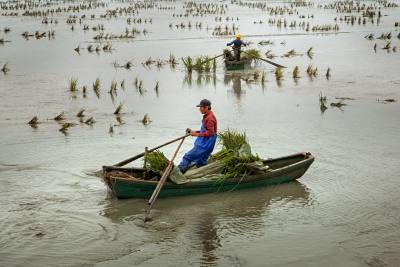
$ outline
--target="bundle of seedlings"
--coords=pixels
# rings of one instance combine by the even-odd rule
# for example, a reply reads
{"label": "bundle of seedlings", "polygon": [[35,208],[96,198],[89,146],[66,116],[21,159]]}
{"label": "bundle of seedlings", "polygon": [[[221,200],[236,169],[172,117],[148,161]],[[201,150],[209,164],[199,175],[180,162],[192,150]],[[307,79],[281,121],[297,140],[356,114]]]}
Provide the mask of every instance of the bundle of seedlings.
{"label": "bundle of seedlings", "polygon": [[228,49],[224,49],[223,51],[223,55],[225,60],[230,61],[234,60],[234,58],[232,52]]}
{"label": "bundle of seedlings", "polygon": [[161,151],[157,150],[154,151],[149,153],[146,153],[144,159],[145,163],[145,167],[146,169],[155,173],[161,176],[166,168],[168,164],[169,160],[166,157]]}
{"label": "bundle of seedlings", "polygon": [[220,162],[222,166],[222,172],[223,176],[219,179],[223,181],[230,178],[243,178],[247,175],[254,173],[258,173],[266,171],[268,167],[263,165],[259,156],[251,154],[251,149],[246,134],[238,132],[234,130],[228,129],[218,134],[219,141],[222,145],[222,149],[218,152],[212,155],[210,161],[213,162]]}
{"label": "bundle of seedlings", "polygon": [[260,52],[259,50],[255,49],[246,49],[248,50],[244,51],[242,58],[245,59],[249,59],[256,60],[260,58],[261,57]]}

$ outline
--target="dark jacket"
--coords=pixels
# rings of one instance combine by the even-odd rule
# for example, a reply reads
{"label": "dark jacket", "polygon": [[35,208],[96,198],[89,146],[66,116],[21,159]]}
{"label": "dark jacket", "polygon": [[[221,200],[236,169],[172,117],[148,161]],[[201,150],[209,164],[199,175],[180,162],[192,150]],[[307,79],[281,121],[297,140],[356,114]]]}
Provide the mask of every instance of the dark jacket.
{"label": "dark jacket", "polygon": [[226,45],[229,46],[233,44],[234,49],[235,48],[240,48],[242,45],[245,46],[247,45],[239,39],[240,40],[236,39],[231,42]]}

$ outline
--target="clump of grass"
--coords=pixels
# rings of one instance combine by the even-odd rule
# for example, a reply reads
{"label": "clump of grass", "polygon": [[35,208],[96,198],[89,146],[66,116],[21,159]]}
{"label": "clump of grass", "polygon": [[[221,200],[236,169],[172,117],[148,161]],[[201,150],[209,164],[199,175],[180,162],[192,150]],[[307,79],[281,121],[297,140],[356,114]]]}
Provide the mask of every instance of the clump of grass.
{"label": "clump of grass", "polygon": [[38,123],[38,118],[39,117],[35,116],[27,123],[32,126],[36,126]]}
{"label": "clump of grass", "polygon": [[310,47],[307,51],[307,56],[311,59],[312,59],[314,54],[313,49],[313,47]]}
{"label": "clump of grass", "polygon": [[318,69],[317,67],[313,68],[312,65],[309,65],[306,71],[309,77],[312,78],[312,77],[316,77],[318,73]]}
{"label": "clump of grass", "polygon": [[131,61],[129,61],[123,65],[124,68],[128,70],[131,69],[131,68],[133,65]]}
{"label": "clump of grass", "polygon": [[93,125],[95,122],[94,118],[92,117],[91,117],[84,121],[85,124],[89,125]]}
{"label": "clump of grass", "polygon": [[148,114],[146,113],[141,121],[143,124],[144,125],[146,125],[150,124],[151,120]]}
{"label": "clump of grass", "polygon": [[76,116],[80,118],[86,116],[84,115],[85,109],[83,108],[81,108],[79,112],[78,112]]}
{"label": "clump of grass", "polygon": [[68,82],[68,86],[70,91],[73,92],[77,91],[78,90],[77,88],[78,80],[74,78],[71,78]]}
{"label": "clump of grass", "polygon": [[100,90],[101,82],[99,78],[96,78],[95,82],[93,84],[93,89],[97,97],[99,97],[100,93]]}
{"label": "clump of grass", "polygon": [[179,63],[177,63],[175,55],[174,55],[171,53],[169,57],[169,60],[168,61],[172,68],[176,68],[174,67]]}
{"label": "clump of grass", "polygon": [[119,113],[122,111],[123,105],[124,104],[120,103],[114,112],[115,115],[121,114]]}
{"label": "clump of grass", "polygon": [[5,74],[11,70],[8,68],[8,63],[5,63],[2,68],[1,71]]}
{"label": "clump of grass", "polygon": [[112,94],[116,93],[117,87],[117,82],[114,80],[111,82],[110,89],[109,93]]}
{"label": "clump of grass", "polygon": [[320,107],[321,113],[324,113],[327,108],[326,103],[327,99],[326,96],[323,96],[322,93],[320,93],[319,98]]}
{"label": "clump of grass", "polygon": [[185,57],[187,58],[182,58],[182,62],[184,63],[186,70],[190,73],[192,72],[193,68],[193,59],[189,56]]}
{"label": "clump of grass", "polygon": [[275,69],[275,74],[276,80],[281,80],[283,77],[283,73],[282,68],[278,67]]}
{"label": "clump of grass", "polygon": [[69,128],[75,125],[73,124],[75,123],[71,123],[68,122],[64,123],[63,123],[61,128],[58,130],[64,133],[66,133]]}
{"label": "clump of grass", "polygon": [[146,153],[144,158],[145,164],[145,168],[161,176],[168,165],[168,160],[165,155],[161,151],[157,150],[150,153]]}
{"label": "clump of grass", "polygon": [[65,118],[65,116],[64,112],[61,112],[60,114],[53,118],[54,120],[59,121],[66,119]]}
{"label": "clump of grass", "polygon": [[300,73],[298,65],[297,67],[296,65],[293,71],[293,78],[295,79],[299,79],[300,78],[299,73]]}
{"label": "clump of grass", "polygon": [[246,134],[235,131],[235,130],[228,129],[226,130],[218,133],[219,142],[222,144],[225,149],[229,150],[238,151],[241,147],[242,145],[247,144],[248,144],[248,140]]}
{"label": "clump of grass", "polygon": [[339,108],[339,110],[342,106],[346,106],[348,104],[343,103],[344,99],[339,100],[341,101],[335,102],[330,103],[330,106]]}
{"label": "clump of grass", "polygon": [[331,75],[330,71],[331,73],[331,68],[330,70],[329,66],[326,72],[326,75],[325,75],[328,80],[330,79]]}
{"label": "clump of grass", "polygon": [[260,51],[256,49],[247,49],[244,53],[246,58],[253,59],[259,59],[260,57]]}
{"label": "clump of grass", "polygon": [[297,52],[293,49],[291,49],[291,50],[287,52],[287,53],[282,56],[284,57],[288,57],[288,58],[300,55],[301,54],[297,54]]}

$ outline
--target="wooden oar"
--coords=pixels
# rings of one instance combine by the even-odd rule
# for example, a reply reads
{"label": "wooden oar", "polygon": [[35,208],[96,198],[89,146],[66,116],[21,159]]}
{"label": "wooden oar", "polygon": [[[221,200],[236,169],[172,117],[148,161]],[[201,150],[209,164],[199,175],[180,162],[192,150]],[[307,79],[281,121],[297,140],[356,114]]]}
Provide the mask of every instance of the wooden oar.
{"label": "wooden oar", "polygon": [[[147,150],[147,152],[144,152],[127,159],[112,165],[112,167],[120,167],[125,165],[142,157],[146,154],[144,153],[149,153],[154,151],[160,148],[183,139],[189,135],[187,133],[186,135],[182,136],[167,142],[163,144]],[[98,171],[97,174],[101,174],[102,171]]]}
{"label": "wooden oar", "polygon": [[[255,57],[258,59],[268,63],[277,67],[282,68],[286,68],[286,67],[279,64],[266,59],[259,57]],[[242,52],[247,54],[246,51],[244,51]]]}
{"label": "wooden oar", "polygon": [[214,57],[209,59],[202,62],[201,63],[200,65],[202,65],[219,57],[223,56],[225,54],[221,54],[219,55],[218,55]]}
{"label": "wooden oar", "polygon": [[146,212],[144,220],[145,222],[149,220],[149,215],[152,208],[162,188],[162,187],[166,180],[173,166],[173,162],[178,152],[181,147],[186,136],[190,135],[188,134],[183,137],[176,150],[168,164],[161,177],[151,197],[148,202],[149,207],[147,211]]}

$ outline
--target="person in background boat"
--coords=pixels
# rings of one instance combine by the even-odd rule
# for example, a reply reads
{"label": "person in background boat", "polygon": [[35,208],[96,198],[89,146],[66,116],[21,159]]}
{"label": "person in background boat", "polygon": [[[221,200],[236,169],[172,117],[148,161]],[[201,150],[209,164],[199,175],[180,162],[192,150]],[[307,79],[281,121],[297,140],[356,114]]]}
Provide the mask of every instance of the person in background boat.
{"label": "person in background boat", "polygon": [[227,43],[227,46],[232,46],[233,44],[233,49],[236,61],[240,61],[241,48],[242,44],[244,46],[248,46],[241,40],[241,36],[240,34],[236,34],[235,37],[236,39],[229,43]]}
{"label": "person in background boat", "polygon": [[186,132],[192,136],[197,136],[193,148],[185,154],[181,162],[178,167],[183,174],[194,164],[198,167],[206,165],[215,145],[217,137],[217,120],[214,114],[211,110],[211,102],[206,99],[202,99],[197,107],[199,107],[199,110],[203,116],[201,127],[199,131],[193,131],[188,128]]}

